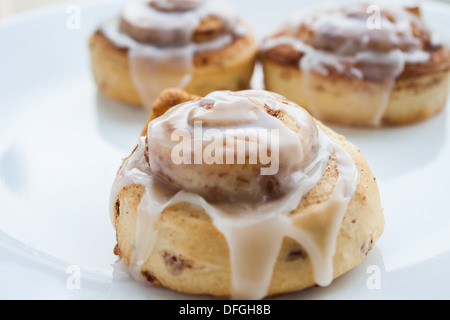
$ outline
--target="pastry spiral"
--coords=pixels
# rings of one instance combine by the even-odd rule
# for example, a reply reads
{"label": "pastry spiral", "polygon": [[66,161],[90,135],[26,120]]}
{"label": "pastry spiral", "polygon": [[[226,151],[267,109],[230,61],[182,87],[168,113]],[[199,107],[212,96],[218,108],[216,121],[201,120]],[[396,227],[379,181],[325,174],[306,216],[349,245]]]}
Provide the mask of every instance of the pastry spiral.
{"label": "pastry spiral", "polygon": [[[297,184],[295,173],[305,169],[315,156],[319,141],[316,125],[312,119],[304,114],[305,110],[291,105],[291,110],[301,122],[295,122],[282,111],[285,107],[282,100],[278,97],[257,91],[245,91],[233,94],[226,92],[214,92],[200,101],[185,104],[181,107],[170,110],[163,116],[150,123],[148,134],[149,161],[152,172],[167,183],[178,189],[198,194],[210,201],[257,201],[281,196],[288,188]],[[178,156],[181,151],[177,146],[187,146],[187,151],[182,155],[183,159],[174,162],[173,155]],[[264,99],[272,99],[276,105],[275,109],[269,107],[265,104]],[[178,130],[174,141],[169,138],[174,130]],[[195,132],[204,128],[207,132],[202,135]],[[238,154],[235,150],[243,150],[242,154]],[[267,116],[268,112],[274,116]],[[295,139],[296,135],[302,138]],[[179,138],[183,140],[180,145]]]}
{"label": "pastry spiral", "polygon": [[90,50],[94,79],[100,91],[110,98],[132,105],[150,108],[161,91],[167,88],[178,87],[193,93],[203,95],[218,89],[240,90],[248,88],[252,76],[257,50],[256,43],[250,28],[224,0],[152,0],[141,2],[131,2],[124,6],[119,17],[102,25],[90,39]]}
{"label": "pastry spiral", "polygon": [[[382,233],[384,222],[376,181],[360,152],[346,140],[315,120],[303,109],[279,95],[259,90],[214,92],[202,98],[174,90],[163,92],[154,108],[159,114],[164,105],[167,112],[150,120],[136,148],[120,169],[111,192],[111,214],[117,233],[116,253],[129,267],[133,276],[175,290],[188,293],[247,299],[259,299],[269,296],[303,289],[316,284],[327,286],[335,278],[360,263]],[[201,122],[203,134],[196,132],[195,122]],[[238,148],[233,148],[239,141],[246,141]],[[180,98],[173,107],[176,95]]]}
{"label": "pastry spiral", "polygon": [[290,23],[264,41],[262,56],[264,67],[266,88],[284,95],[306,108],[317,118],[326,122],[355,126],[374,127],[385,125],[397,125],[421,121],[439,112],[445,105],[449,89],[450,53],[437,34],[426,26],[421,17],[419,9],[372,5],[368,3],[354,3],[341,6],[316,9],[294,17]]}

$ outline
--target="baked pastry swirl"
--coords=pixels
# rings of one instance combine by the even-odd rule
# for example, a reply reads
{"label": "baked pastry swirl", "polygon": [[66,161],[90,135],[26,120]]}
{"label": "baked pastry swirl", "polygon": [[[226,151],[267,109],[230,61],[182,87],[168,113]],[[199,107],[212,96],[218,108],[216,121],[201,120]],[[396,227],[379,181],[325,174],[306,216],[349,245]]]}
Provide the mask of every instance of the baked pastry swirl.
{"label": "baked pastry swirl", "polygon": [[354,3],[341,6],[319,8],[299,14],[274,34],[265,39],[262,51],[266,89],[279,93],[305,107],[317,118],[325,122],[354,126],[375,127],[386,125],[399,125],[416,122],[426,119],[442,110],[446,103],[449,87],[450,53],[437,34],[426,26],[421,17],[419,8],[409,8],[372,5],[368,3]]}
{"label": "baked pastry swirl", "polygon": [[313,119],[304,109],[276,94],[259,90],[237,91],[216,91],[202,98],[174,89],[163,92],[154,106],[152,116],[132,154],[125,160],[115,179],[111,192],[111,217],[118,235],[115,252],[128,267],[133,277],[181,292],[244,299],[257,299],[299,290],[315,285],[327,286],[334,279],[362,262],[384,230],[384,220],[376,180],[359,150],[344,138]]}
{"label": "baked pastry swirl", "polygon": [[119,18],[114,19],[102,25],[90,38],[90,50],[94,79],[100,91],[110,98],[132,105],[150,107],[163,89],[175,87],[183,88],[191,93],[203,95],[215,90],[240,90],[249,88],[257,52],[257,46],[250,27],[238,17],[236,13],[225,0],[152,0],[141,2],[131,2],[125,5]]}

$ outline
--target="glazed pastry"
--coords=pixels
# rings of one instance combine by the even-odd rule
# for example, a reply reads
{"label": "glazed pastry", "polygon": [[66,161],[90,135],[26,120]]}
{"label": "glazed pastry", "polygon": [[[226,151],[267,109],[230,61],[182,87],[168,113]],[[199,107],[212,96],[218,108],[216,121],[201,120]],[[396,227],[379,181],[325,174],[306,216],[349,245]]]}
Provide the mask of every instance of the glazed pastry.
{"label": "glazed pastry", "polygon": [[240,90],[249,88],[257,52],[257,46],[251,30],[247,24],[239,18],[225,0],[154,0],[142,2],[131,2],[124,7],[119,18],[104,24],[90,39],[90,47],[93,75],[99,90],[111,98],[131,105],[151,107],[155,99],[163,89],[178,87],[195,94],[204,95],[215,90]]}
{"label": "glazed pastry", "polygon": [[438,35],[425,26],[418,8],[379,7],[372,4],[354,4],[338,7],[328,7],[302,13],[273,35],[265,39],[262,51],[266,89],[279,93],[296,102],[310,111],[313,116],[325,122],[352,126],[375,127],[386,125],[400,125],[424,120],[440,112],[445,106],[449,88],[450,52],[443,44]]}
{"label": "glazed pastry", "polygon": [[312,118],[304,109],[276,94],[265,91],[253,90],[235,92],[217,91],[202,98],[175,89],[164,91],[155,104],[150,120],[133,152],[124,162],[116,177],[111,192],[111,217],[117,233],[116,253],[134,278],[185,293],[240,299],[257,299],[304,289],[316,285],[327,286],[337,277],[360,264],[383,232],[384,219],[376,180],[359,150],[344,138]]}

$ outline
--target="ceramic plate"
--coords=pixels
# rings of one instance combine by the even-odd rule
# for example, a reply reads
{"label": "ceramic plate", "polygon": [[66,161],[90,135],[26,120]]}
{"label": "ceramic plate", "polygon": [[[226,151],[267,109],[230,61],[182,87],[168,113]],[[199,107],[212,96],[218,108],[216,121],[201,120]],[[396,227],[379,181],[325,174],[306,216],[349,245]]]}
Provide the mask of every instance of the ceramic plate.
{"label": "ceramic plate", "polygon": [[[113,274],[116,259],[112,251],[115,244],[115,233],[108,214],[108,199],[111,185],[122,158],[128,155],[147,118],[147,113],[109,100],[98,93],[91,77],[87,40],[100,22],[118,14],[123,1],[89,1],[31,12],[0,23],[0,299],[196,299],[200,297],[175,293],[169,290],[141,285],[118,273]],[[377,130],[358,130],[334,127],[361,149],[378,179],[386,220],[385,232],[365,262],[325,288],[314,288],[276,298],[279,299],[450,299],[450,193],[450,109],[444,112],[424,123],[406,127]],[[308,1],[277,0],[275,8],[272,0],[259,0],[256,12],[255,1],[235,1],[234,5],[252,25],[260,38],[269,32],[293,12],[307,5]],[[423,1],[424,18],[442,33],[450,29],[450,6],[432,1]],[[255,88],[261,87],[261,73],[258,68],[253,83]],[[79,28],[74,28],[72,14],[80,12]]]}

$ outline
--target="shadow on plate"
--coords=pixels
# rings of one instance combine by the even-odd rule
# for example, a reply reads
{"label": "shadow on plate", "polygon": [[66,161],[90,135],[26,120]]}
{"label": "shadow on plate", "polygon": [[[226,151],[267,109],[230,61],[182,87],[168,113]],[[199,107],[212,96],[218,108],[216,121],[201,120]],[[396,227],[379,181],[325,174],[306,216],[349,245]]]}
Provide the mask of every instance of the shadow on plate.
{"label": "shadow on plate", "polygon": [[320,300],[333,299],[342,300],[374,299],[378,299],[382,297],[383,292],[387,279],[387,272],[384,263],[381,251],[375,246],[363,263],[336,279],[327,287],[314,287],[295,293],[275,297],[276,300]]}
{"label": "shadow on plate", "polygon": [[386,298],[391,299],[444,299],[446,300],[450,298],[450,292],[448,288],[449,283],[448,268],[450,257],[450,251],[446,251],[423,261],[394,270],[387,274],[386,289]]}
{"label": "shadow on plate", "polygon": [[[302,291],[274,297],[268,298],[268,300],[307,300],[330,299],[358,299],[362,297],[369,299],[378,299],[382,293],[381,289],[387,280],[387,275],[381,252],[376,246],[362,264],[333,281],[331,285],[327,287],[313,287]],[[164,300],[168,299],[173,300],[217,300],[213,297],[197,295],[192,295],[176,292],[165,288],[155,287],[149,284],[143,284],[131,278],[122,268],[118,262],[114,267],[114,274],[110,291],[109,290],[108,299],[151,299]]]}
{"label": "shadow on plate", "polygon": [[29,172],[28,160],[20,145],[12,144],[4,150],[3,154],[0,154],[0,183],[12,194],[18,196],[24,196],[29,194],[29,190],[30,184],[28,170]]}

